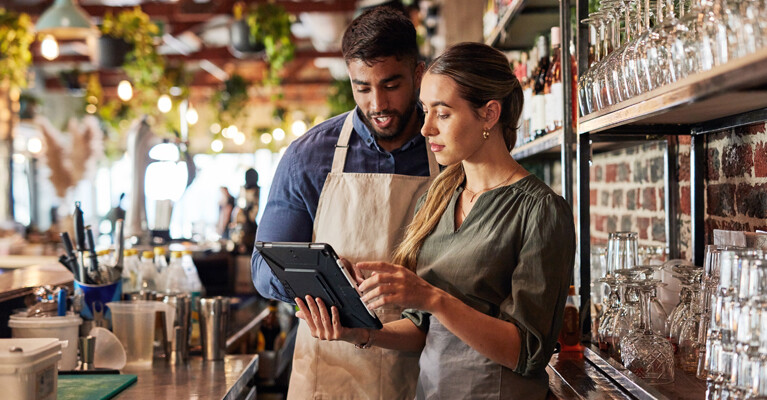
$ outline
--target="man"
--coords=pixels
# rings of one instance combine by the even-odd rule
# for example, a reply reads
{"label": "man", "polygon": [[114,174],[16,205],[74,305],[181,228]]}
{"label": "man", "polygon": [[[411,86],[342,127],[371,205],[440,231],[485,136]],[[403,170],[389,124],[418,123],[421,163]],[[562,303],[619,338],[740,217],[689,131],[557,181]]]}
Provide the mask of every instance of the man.
{"label": "man", "polygon": [[[324,122],[291,144],[278,166],[257,236],[258,241],[326,242],[331,244],[339,255],[354,263],[363,260],[389,260],[413,214],[415,203],[438,172],[438,166],[419,131],[424,117],[416,105],[417,93],[424,67],[418,60],[415,29],[406,16],[394,9],[380,7],[363,13],[350,24],[343,37],[342,49],[349,73],[357,107],[352,111]],[[321,342],[311,337],[303,321],[298,330],[288,397],[292,399],[342,398],[389,399],[413,398],[416,380],[418,355],[365,347],[363,342],[358,347],[342,342]],[[252,262],[252,275],[257,290],[266,297],[293,303],[264,260],[254,251]],[[375,310],[383,322],[401,318],[401,309]]]}

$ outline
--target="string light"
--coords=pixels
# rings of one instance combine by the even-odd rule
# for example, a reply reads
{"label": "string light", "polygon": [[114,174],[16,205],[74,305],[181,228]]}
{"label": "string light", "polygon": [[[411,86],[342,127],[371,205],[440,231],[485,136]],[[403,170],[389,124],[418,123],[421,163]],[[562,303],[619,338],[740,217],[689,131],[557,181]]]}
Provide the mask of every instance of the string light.
{"label": "string light", "polygon": [[224,146],[222,141],[218,139],[216,139],[211,142],[211,150],[217,153],[222,151]]}
{"label": "string light", "polygon": [[285,132],[284,130],[280,128],[276,128],[272,133],[273,138],[278,141],[280,141],[284,139],[285,137]]}
{"label": "string light", "polygon": [[118,96],[122,101],[127,102],[132,98],[133,94],[132,86],[130,82],[126,80],[123,80],[118,83],[117,92]]}
{"label": "string light", "polygon": [[301,120],[297,120],[292,123],[291,128],[291,132],[292,132],[294,136],[298,137],[304,134],[307,130],[307,126],[305,122]]}
{"label": "string light", "polygon": [[190,105],[189,109],[187,110],[186,117],[187,123],[190,125],[194,125],[198,122],[199,116],[195,108],[194,108]]}
{"label": "string light", "polygon": [[170,98],[171,97],[166,94],[164,94],[159,97],[157,104],[158,109],[163,113],[166,113],[170,111],[172,107],[172,102]]}
{"label": "string light", "polygon": [[262,143],[267,144],[271,143],[272,141],[272,135],[268,133],[265,133],[261,135],[260,139]]}
{"label": "string light", "polygon": [[43,57],[48,60],[52,60],[56,59],[59,55],[59,47],[57,42],[54,36],[50,35],[46,35],[41,44],[41,52]]}

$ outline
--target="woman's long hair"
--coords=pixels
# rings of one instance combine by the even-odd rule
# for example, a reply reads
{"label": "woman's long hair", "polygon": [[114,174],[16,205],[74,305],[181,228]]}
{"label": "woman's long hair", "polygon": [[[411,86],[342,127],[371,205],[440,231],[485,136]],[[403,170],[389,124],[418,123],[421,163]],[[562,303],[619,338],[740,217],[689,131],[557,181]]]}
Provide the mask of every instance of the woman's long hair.
{"label": "woman's long hair", "polygon": [[[485,105],[492,99],[501,102],[501,113],[498,123],[502,126],[503,137],[507,148],[510,152],[516,141],[517,126],[524,100],[521,85],[513,73],[505,56],[499,51],[481,43],[462,43],[450,47],[429,66],[426,73],[449,77],[457,86],[459,95],[477,110]],[[449,166],[437,177],[428,190],[426,200],[415,216],[408,228],[403,241],[394,253],[393,262],[415,271],[418,255],[425,238],[433,231],[449,203],[453,193],[466,178],[461,162]]]}

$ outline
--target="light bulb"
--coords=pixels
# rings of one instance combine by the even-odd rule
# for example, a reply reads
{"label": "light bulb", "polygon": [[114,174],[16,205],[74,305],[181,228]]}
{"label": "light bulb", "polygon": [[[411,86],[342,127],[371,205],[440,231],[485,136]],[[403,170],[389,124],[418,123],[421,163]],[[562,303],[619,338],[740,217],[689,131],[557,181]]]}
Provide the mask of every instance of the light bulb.
{"label": "light bulb", "polygon": [[238,128],[234,125],[230,125],[222,131],[222,136],[226,137],[224,138],[230,139],[234,137],[238,131]]}
{"label": "light bulb", "polygon": [[233,142],[237,145],[241,145],[245,143],[245,138],[246,140],[245,134],[242,132],[238,132],[234,135]]}
{"label": "light bulb", "polygon": [[30,153],[34,154],[38,154],[42,149],[42,141],[38,138],[34,137],[29,139],[27,143],[27,149]]}
{"label": "light bulb", "polygon": [[57,42],[55,38],[51,35],[46,35],[41,44],[41,52],[44,58],[48,60],[53,60],[59,56],[59,47]]}
{"label": "light bulb", "polygon": [[263,135],[262,133],[260,140],[261,138],[262,143],[267,144],[271,143],[272,141],[272,135],[268,133],[264,133]]}
{"label": "light bulb", "polygon": [[171,97],[166,94],[164,94],[159,97],[157,104],[158,109],[163,113],[166,113],[170,111],[172,107],[172,102],[170,98]]}
{"label": "light bulb", "polygon": [[123,101],[128,101],[132,98],[133,94],[132,86],[130,82],[126,80],[121,80],[118,85],[117,90],[118,97]]}
{"label": "light bulb", "polygon": [[301,120],[297,120],[292,123],[291,127],[291,131],[296,137],[303,135],[307,130],[307,126],[305,122]]}
{"label": "light bulb", "polygon": [[283,140],[285,137],[285,132],[284,130],[280,128],[276,128],[272,133],[273,138],[278,141]]}
{"label": "light bulb", "polygon": [[214,134],[219,133],[221,130],[221,125],[217,123],[213,123],[210,127],[210,132]]}
{"label": "light bulb", "polygon": [[186,120],[189,125],[194,125],[198,122],[199,116],[195,108],[194,108],[190,106],[186,113]]}
{"label": "light bulb", "polygon": [[217,153],[222,151],[224,146],[222,141],[218,139],[216,139],[211,142],[211,150]]}

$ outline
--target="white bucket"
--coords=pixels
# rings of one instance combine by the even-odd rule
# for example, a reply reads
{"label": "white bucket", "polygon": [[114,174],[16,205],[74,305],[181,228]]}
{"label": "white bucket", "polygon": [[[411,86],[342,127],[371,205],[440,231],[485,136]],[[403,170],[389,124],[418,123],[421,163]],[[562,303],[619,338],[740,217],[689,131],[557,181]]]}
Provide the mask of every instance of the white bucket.
{"label": "white bucket", "polygon": [[82,319],[78,316],[69,312],[66,316],[56,317],[27,317],[22,314],[17,314],[10,317],[8,325],[12,330],[12,338],[56,338],[67,343],[62,345],[62,357],[57,369],[61,370],[74,370],[77,366],[77,354],[79,331],[79,327],[82,323]]}
{"label": "white bucket", "polygon": [[0,387],[2,391],[2,398],[18,400],[55,400],[57,396],[57,376],[56,365],[61,356],[61,345],[58,339],[0,339]]}

